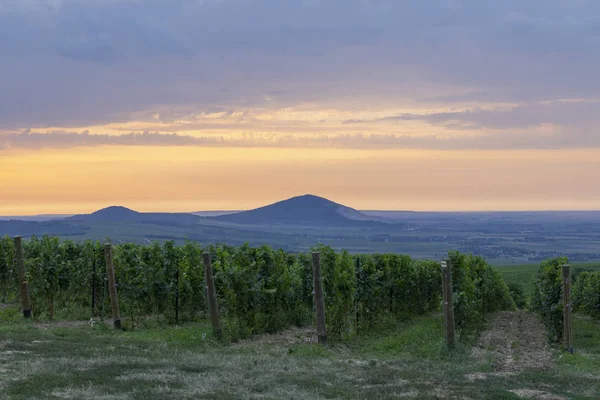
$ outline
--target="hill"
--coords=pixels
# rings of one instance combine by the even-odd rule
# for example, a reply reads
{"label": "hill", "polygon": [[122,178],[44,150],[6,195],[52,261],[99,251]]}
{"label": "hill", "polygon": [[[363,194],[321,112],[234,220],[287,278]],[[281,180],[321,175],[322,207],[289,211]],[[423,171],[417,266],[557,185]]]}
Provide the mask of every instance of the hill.
{"label": "hill", "polygon": [[29,221],[40,222],[49,221],[53,220],[66,218],[72,216],[72,214],[37,214],[39,215],[21,216],[0,216],[0,221]]}
{"label": "hill", "polygon": [[162,225],[170,225],[174,226],[187,225],[194,225],[204,218],[190,213],[141,213],[122,206],[111,206],[89,214],[81,214],[66,218],[62,220],[67,222],[106,223],[118,222],[123,223],[150,223]]}
{"label": "hill", "polygon": [[354,209],[321,197],[307,194],[295,197],[252,210],[212,217],[220,221],[241,224],[264,225],[281,225],[340,226],[354,225],[368,223],[375,223],[374,218]]}
{"label": "hill", "polygon": [[120,206],[111,206],[97,211],[90,214],[80,214],[65,218],[64,221],[91,222],[137,222],[141,220],[142,214],[136,211]]}

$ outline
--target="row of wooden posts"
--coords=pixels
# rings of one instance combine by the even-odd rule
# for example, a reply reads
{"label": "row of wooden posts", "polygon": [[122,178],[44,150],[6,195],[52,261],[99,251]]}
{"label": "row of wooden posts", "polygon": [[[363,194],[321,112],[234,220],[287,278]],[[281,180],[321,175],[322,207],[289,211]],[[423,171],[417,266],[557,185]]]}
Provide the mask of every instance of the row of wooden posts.
{"label": "row of wooden posts", "polygon": [[[452,347],[455,343],[455,330],[452,282],[452,268],[450,260],[441,260],[444,324],[445,340],[448,346]],[[327,340],[325,321],[325,311],[321,272],[320,253],[314,251],[312,258],[313,279],[318,341],[321,344],[326,344]],[[202,256],[204,265],[207,295],[212,327],[215,337],[220,338],[221,334],[220,318],[214,280],[210,253],[204,252]],[[571,303],[571,270],[569,265],[563,265],[563,289],[564,347],[567,352],[573,353]],[[116,329],[121,329],[121,321],[112,252],[112,245],[107,243],[104,247],[110,298],[113,318],[113,324]],[[21,236],[15,236],[14,240],[15,248],[15,261],[19,277],[23,314],[25,318],[31,318],[31,309],[24,265],[24,252]]]}
{"label": "row of wooden posts", "polygon": [[[451,264],[449,260],[441,261],[443,292],[443,303],[444,325],[445,339],[448,346],[453,346],[455,342],[454,311],[453,307],[452,274]],[[564,350],[572,354],[574,353],[572,330],[572,315],[571,292],[571,269],[570,265],[566,264],[562,266],[563,280],[562,278],[563,288],[563,338]]]}

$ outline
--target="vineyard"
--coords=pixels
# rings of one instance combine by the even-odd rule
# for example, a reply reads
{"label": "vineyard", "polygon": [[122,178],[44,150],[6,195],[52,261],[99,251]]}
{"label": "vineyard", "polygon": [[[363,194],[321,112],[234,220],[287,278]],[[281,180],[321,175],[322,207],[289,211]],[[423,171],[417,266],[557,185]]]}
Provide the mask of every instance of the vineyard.
{"label": "vineyard", "polygon": [[[224,338],[234,340],[262,333],[276,332],[291,326],[302,326],[314,323],[313,273],[310,254],[291,254],[265,246],[259,248],[233,247],[223,245],[203,247],[191,241],[180,247],[168,242],[148,245],[122,244],[112,246],[119,303],[125,328],[135,329],[148,324],[170,324],[207,320],[209,316],[204,268],[202,258],[203,252],[210,254],[217,300]],[[411,317],[440,309],[442,292],[439,262],[412,259],[407,256],[392,254],[352,255],[323,246],[317,246],[311,250],[320,254],[327,333],[333,339],[343,339]],[[26,274],[33,316],[37,318],[60,318],[83,319],[91,317],[111,318],[104,245],[98,242],[75,242],[48,236],[34,237],[23,243]],[[481,322],[484,315],[493,311],[514,309],[515,305],[501,276],[481,258],[452,252],[448,255],[453,269],[454,312],[457,331],[474,328]],[[0,243],[0,302],[18,302],[19,279],[14,267],[15,249],[13,239],[6,237]]]}
{"label": "vineyard", "polygon": [[[4,237],[0,242],[0,389],[8,398],[102,398],[219,399],[242,398],[356,399],[373,398],[508,398],[597,399],[600,392],[598,308],[599,273],[577,269],[572,276],[566,259],[558,258],[541,263],[529,297],[516,284],[506,285],[499,271],[478,257],[450,251],[445,262],[418,260],[399,254],[351,254],[316,245],[309,253],[290,253],[266,247],[185,244],[178,247],[171,242],[144,245],[77,242],[45,236],[26,239]],[[561,340],[566,331],[572,340],[565,340],[565,349],[573,353],[565,357],[556,344],[548,346],[546,332],[552,341]],[[329,345],[315,345],[321,338],[324,331]],[[571,319],[570,309],[579,313]],[[215,331],[214,316],[220,321]]]}
{"label": "vineyard", "polygon": [[[534,286],[531,303],[531,308],[540,314],[547,327],[550,340],[559,341],[563,339],[564,333],[564,311],[565,307],[564,294],[564,277],[562,267],[568,263],[568,258],[554,258],[541,263]],[[570,277],[572,287],[571,292],[571,302],[569,306],[572,311],[578,311],[600,319],[600,272],[582,271]]]}

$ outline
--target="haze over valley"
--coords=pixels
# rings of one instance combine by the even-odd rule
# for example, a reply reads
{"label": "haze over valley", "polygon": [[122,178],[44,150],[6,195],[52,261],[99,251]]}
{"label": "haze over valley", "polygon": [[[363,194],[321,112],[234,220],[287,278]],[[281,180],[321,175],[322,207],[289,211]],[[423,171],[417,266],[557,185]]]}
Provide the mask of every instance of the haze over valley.
{"label": "haze over valley", "polygon": [[89,214],[29,217],[3,217],[0,221],[0,235],[54,235],[77,241],[87,239],[142,243],[171,240],[180,243],[190,240],[205,243],[249,244],[255,246],[266,244],[294,252],[305,251],[319,243],[356,253],[385,252],[398,252],[419,258],[440,259],[451,249],[483,256],[494,264],[531,263],[559,255],[568,255],[571,261],[600,261],[600,211],[476,212],[427,212],[358,210],[314,195],[303,195],[252,210],[181,213],[143,213],[120,206],[111,206]]}

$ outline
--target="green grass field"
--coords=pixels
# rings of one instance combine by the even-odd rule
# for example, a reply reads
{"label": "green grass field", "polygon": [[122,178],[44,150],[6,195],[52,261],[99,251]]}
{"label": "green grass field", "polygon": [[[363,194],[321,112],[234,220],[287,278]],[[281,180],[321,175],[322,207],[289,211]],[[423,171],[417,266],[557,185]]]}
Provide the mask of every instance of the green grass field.
{"label": "green grass field", "polygon": [[[426,399],[600,399],[600,322],[577,314],[573,326],[575,355],[562,353],[559,345],[547,345],[546,333],[537,316],[526,311],[500,313],[490,318],[487,328],[479,335],[462,338],[451,352],[444,345],[441,315],[435,314],[398,323],[393,329],[369,333],[343,342],[333,342],[324,347],[316,344],[313,328],[296,328],[277,334],[257,336],[249,340],[227,344],[214,341],[209,324],[187,324],[180,326],[160,327],[150,324],[134,331],[115,331],[101,321],[91,324],[87,321],[24,321],[15,306],[2,305],[0,309],[0,398],[5,399],[379,399],[405,398]],[[527,290],[531,290],[538,265],[514,265],[498,268],[508,282],[518,282]],[[573,269],[582,268],[600,270],[600,263],[573,264]]]}
{"label": "green grass field", "polygon": [[[247,341],[224,345],[213,341],[208,325],[197,324],[131,332],[114,331],[101,324],[65,322],[43,323],[17,321],[0,325],[0,392],[3,399],[340,399],[371,399],[406,398],[431,399],[517,399],[528,393],[543,398],[597,399],[600,395],[600,327],[596,321],[576,317],[574,328],[577,354],[573,356],[542,346],[532,349],[526,338],[496,345],[507,331],[483,333],[493,341],[477,345],[477,338],[463,339],[451,353],[444,347],[441,316],[431,315],[400,324],[395,329],[323,347],[308,341],[312,334],[306,329],[295,329],[279,334],[261,336]],[[534,361],[540,352],[548,357],[539,367],[519,368],[521,360]]]}
{"label": "green grass field", "polygon": [[[501,266],[495,267],[501,272],[506,283],[516,283],[521,284],[527,295],[532,291],[536,273],[539,268],[539,264],[526,264],[522,265],[517,265]],[[600,271],[600,262],[594,263],[571,263],[572,273],[579,269],[587,269],[596,271]]]}

